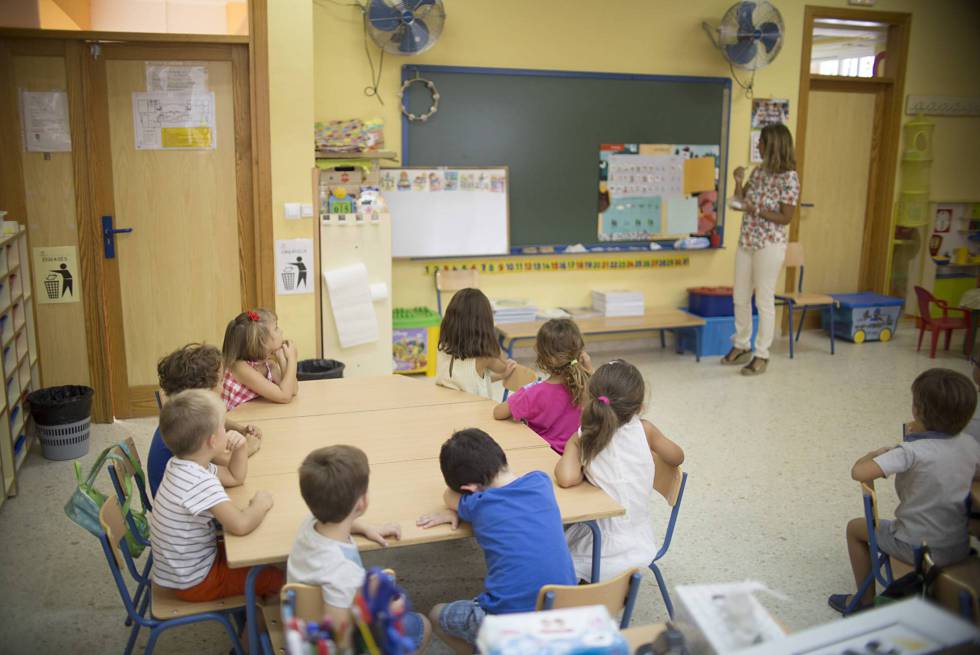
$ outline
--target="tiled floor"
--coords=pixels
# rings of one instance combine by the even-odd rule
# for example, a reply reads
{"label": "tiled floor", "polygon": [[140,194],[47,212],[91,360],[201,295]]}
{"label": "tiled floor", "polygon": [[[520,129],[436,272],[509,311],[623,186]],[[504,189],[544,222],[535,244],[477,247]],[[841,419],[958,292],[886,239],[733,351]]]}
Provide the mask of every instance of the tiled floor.
{"label": "tiled floor", "polygon": [[[795,360],[788,360],[786,340],[777,341],[769,372],[758,378],[745,378],[711,358],[696,364],[693,358],[658,349],[653,340],[593,348],[597,363],[621,355],[641,367],[650,389],[647,416],[686,450],[689,481],[673,544],[662,565],[668,584],[757,579],[788,596],[789,601],[762,600],[789,629],[798,629],[835,619],[824,600],[829,593],[848,591],[851,584],[843,536],[845,520],[861,513],[860,493],[848,474],[854,460],[869,450],[900,440],[900,423],[910,417],[910,383],[917,373],[937,365],[969,373],[969,363],[960,355],[940,354],[935,361],[914,352],[913,332],[906,324],[892,343],[838,344],[837,356],[830,357],[824,336],[805,333]],[[34,451],[23,468],[20,494],[0,508],[0,621],[3,653],[99,653],[120,651],[126,639],[122,607],[96,540],[67,520],[62,509],[74,486],[71,463],[47,461]],[[382,563],[397,570],[416,607],[425,610],[437,602],[471,596],[479,591],[484,570],[481,553],[472,540],[368,553],[366,564]],[[158,653],[227,653],[229,646],[219,626],[207,624],[171,630],[158,641]],[[132,434],[144,455],[155,421],[146,419],[95,426],[85,470],[102,447]],[[652,575],[646,575],[634,618],[636,624],[663,620],[666,614]],[[893,487],[887,483],[878,485],[884,515],[890,514],[895,504]],[[428,652],[449,652],[438,645]],[[666,523],[666,508],[657,506]]]}

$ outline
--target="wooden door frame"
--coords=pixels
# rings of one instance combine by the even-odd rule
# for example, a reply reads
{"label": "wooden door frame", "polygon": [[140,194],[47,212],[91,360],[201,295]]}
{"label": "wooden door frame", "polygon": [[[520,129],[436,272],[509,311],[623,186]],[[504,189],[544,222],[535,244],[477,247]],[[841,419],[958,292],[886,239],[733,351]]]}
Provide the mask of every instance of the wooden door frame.
{"label": "wooden door frame", "polygon": [[[113,420],[113,401],[118,407],[133,406],[122,382],[126,379],[124,341],[120,321],[110,321],[107,303],[121,301],[117,278],[104,270],[100,216],[113,206],[112,184],[97,186],[94,171],[110,162],[107,110],[100,118],[86,115],[86,100],[104,89],[105,80],[94,76],[89,46],[97,43],[110,50],[125,47],[132,50],[132,58],[155,58],[168,48],[183,58],[230,61],[233,69],[233,100],[236,118],[236,172],[243,308],[260,305],[275,310],[274,257],[272,222],[267,19],[266,0],[252,0],[249,4],[250,36],[119,33],[0,28],[0,93],[0,120],[14,120],[18,114],[13,75],[13,55],[61,56],[65,60],[71,130],[81,147],[72,148],[76,196],[76,211],[83,296],[90,379],[95,391],[91,417],[99,423]],[[0,199],[13,216],[28,222],[19,132],[0,130]],[[151,394],[137,402],[138,413],[156,413]]]}
{"label": "wooden door frame", "polygon": [[[806,5],[804,15],[796,137],[797,168],[802,184],[805,180],[806,133],[810,90],[869,93],[875,93],[875,132],[872,137],[871,156],[859,280],[860,287],[882,293],[887,291],[892,239],[892,212],[895,183],[895,173],[898,160],[906,68],[912,14]],[[822,18],[831,18],[880,22],[889,24],[887,46],[886,77],[863,78],[811,75],[810,68],[814,20]],[[799,240],[800,206],[798,206],[790,225],[790,241]],[[795,291],[796,270],[787,269],[786,292]]]}

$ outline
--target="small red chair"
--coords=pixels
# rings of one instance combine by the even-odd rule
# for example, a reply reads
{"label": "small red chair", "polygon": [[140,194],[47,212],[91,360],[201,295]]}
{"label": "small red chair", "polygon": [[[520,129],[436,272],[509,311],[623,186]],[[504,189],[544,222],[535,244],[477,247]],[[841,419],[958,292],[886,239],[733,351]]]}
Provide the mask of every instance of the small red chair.
{"label": "small red chair", "polygon": [[[960,329],[966,330],[968,336],[971,332],[971,315],[968,309],[956,308],[950,308],[947,302],[936,298],[926,289],[916,286],[915,290],[919,307],[919,315],[918,319],[919,335],[917,351],[921,350],[922,341],[926,329],[932,331],[930,353],[930,359],[935,357],[938,339],[940,332],[945,332],[945,350],[949,350],[953,330]],[[942,317],[932,317],[930,309],[932,304],[942,311]],[[949,316],[949,312],[958,312],[962,314],[963,318],[954,318]],[[965,353],[969,356],[973,344],[967,344]]]}

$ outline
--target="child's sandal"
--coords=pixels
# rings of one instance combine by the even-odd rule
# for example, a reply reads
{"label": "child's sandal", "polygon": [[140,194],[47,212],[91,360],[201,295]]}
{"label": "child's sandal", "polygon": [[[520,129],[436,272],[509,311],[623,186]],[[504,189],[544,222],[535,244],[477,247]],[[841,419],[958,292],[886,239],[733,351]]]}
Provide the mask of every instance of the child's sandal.
{"label": "child's sandal", "polygon": [[728,353],[720,360],[723,365],[737,365],[745,362],[751,354],[751,350],[744,350],[733,346]]}

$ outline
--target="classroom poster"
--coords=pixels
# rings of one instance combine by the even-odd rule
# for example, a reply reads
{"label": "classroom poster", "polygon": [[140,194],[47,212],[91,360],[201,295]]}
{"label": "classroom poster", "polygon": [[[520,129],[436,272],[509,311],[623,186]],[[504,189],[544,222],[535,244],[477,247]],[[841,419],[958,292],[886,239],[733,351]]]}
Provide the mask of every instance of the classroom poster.
{"label": "classroom poster", "polygon": [[146,91],[189,94],[206,94],[210,91],[208,83],[208,66],[206,62],[170,61],[145,61]]}
{"label": "classroom poster", "polygon": [[196,94],[157,92],[133,92],[132,100],[135,146],[137,150],[213,150],[216,146],[215,97],[213,92]]}
{"label": "classroom poster", "polygon": [[33,92],[21,90],[20,94],[22,126],[26,152],[71,152],[71,144],[67,93],[63,91]]}
{"label": "classroom poster", "polygon": [[312,275],[317,274],[312,270],[313,264],[313,239],[302,239],[277,240],[275,257],[277,294],[284,295],[313,294],[313,282]]}
{"label": "classroom poster", "polygon": [[80,290],[77,285],[80,277],[76,247],[72,246],[33,247],[33,264],[35,289],[34,296],[38,304],[73,303],[79,301]]}
{"label": "classroom poster", "polygon": [[720,148],[716,145],[651,144],[604,144],[600,147],[598,219],[597,233],[600,241],[639,241],[710,233],[716,223],[719,176],[718,161]]}
{"label": "classroom poster", "polygon": [[773,99],[753,98],[752,105],[750,152],[751,163],[761,163],[762,159],[758,152],[758,144],[761,133],[763,127],[774,124],[787,124],[789,115],[789,99]]}

